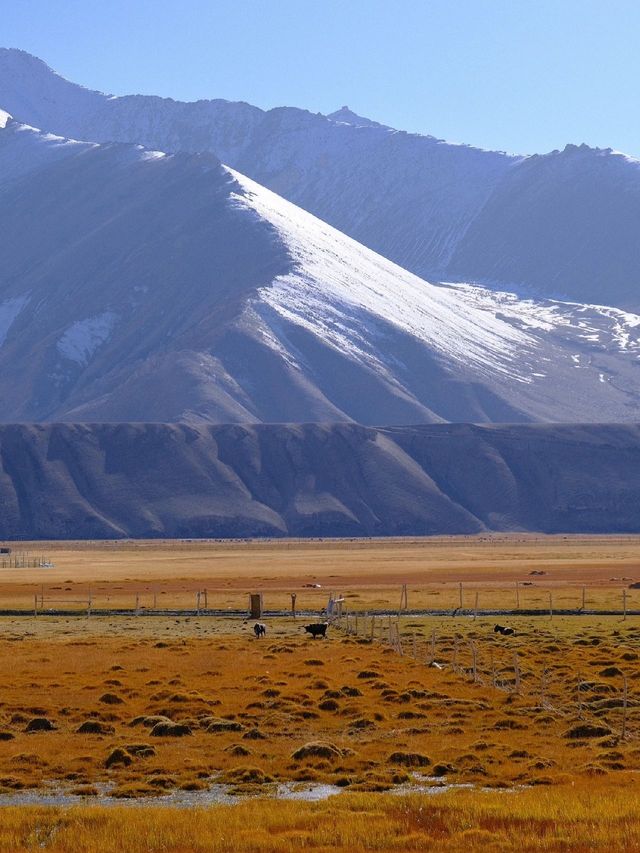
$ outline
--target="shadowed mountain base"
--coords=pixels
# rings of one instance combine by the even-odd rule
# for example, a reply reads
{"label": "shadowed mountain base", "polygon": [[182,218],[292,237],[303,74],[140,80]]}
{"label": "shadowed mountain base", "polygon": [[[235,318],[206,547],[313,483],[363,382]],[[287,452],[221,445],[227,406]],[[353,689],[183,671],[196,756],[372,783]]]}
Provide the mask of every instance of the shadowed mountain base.
{"label": "shadowed mountain base", "polygon": [[257,425],[49,424],[0,426],[0,538],[236,537],[265,536],[356,536],[468,534],[487,531],[596,532],[640,532],[640,427],[633,425],[539,425],[483,426],[447,424],[406,427],[370,428],[352,424]]}

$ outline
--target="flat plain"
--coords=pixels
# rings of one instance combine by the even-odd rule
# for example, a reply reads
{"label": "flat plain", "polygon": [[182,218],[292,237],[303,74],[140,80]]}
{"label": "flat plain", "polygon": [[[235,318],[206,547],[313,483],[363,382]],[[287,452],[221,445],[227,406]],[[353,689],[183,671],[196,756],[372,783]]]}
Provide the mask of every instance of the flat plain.
{"label": "flat plain", "polygon": [[[0,849],[113,850],[430,849],[560,849],[639,849],[640,689],[640,591],[629,588],[640,576],[640,539],[504,536],[478,539],[241,542],[13,543],[13,554],[45,555],[52,568],[0,568],[0,609],[23,612],[0,617],[0,798]],[[351,616],[330,627],[326,640],[310,638],[301,627],[318,616],[295,618],[287,611],[295,592],[297,610],[320,614],[330,591],[341,595]],[[284,611],[266,619],[267,637],[257,640],[242,610],[254,591],[263,592],[265,608]],[[495,615],[482,615],[481,607],[514,610],[517,596],[522,610],[499,619],[516,630],[512,637],[494,633]],[[559,615],[548,610],[549,592],[556,608],[618,609],[616,615]],[[216,615],[173,612],[195,607],[196,593],[205,590]],[[127,615],[86,615],[89,595],[94,609],[126,609]],[[153,832],[144,822],[142,804],[155,808]],[[401,585],[407,584],[408,611],[398,615]],[[37,798],[52,792],[62,798],[52,806]],[[414,611],[451,608],[442,616]],[[477,594],[480,613],[472,618]],[[465,616],[457,609],[462,594]]]}
{"label": "flat plain", "polygon": [[77,604],[81,610],[90,596],[94,607],[134,609],[137,595],[142,608],[160,607],[195,608],[197,591],[207,589],[209,608],[245,609],[248,591],[263,591],[266,609],[290,608],[290,593],[296,592],[298,609],[319,610],[326,605],[329,590],[344,594],[350,610],[385,609],[398,610],[401,584],[408,584],[408,608],[455,608],[459,603],[459,583],[464,583],[464,606],[473,607],[477,591],[480,606],[510,608],[516,605],[516,582],[522,607],[547,607],[549,590],[557,607],[580,607],[584,587],[588,609],[621,608],[622,592],[627,589],[630,607],[640,607],[640,590],[629,590],[631,582],[640,582],[640,536],[612,537],[535,536],[514,534],[477,537],[443,537],[407,539],[194,541],[166,540],[91,542],[11,542],[14,557],[23,552],[33,558],[44,557],[53,564],[51,568],[15,570],[0,558],[0,608],[33,609],[34,595],[43,592],[53,608]]}

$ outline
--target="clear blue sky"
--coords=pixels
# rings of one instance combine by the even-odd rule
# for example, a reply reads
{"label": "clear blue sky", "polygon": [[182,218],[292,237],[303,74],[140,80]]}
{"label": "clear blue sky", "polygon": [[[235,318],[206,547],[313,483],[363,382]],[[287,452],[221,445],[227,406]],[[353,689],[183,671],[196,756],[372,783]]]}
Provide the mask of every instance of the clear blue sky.
{"label": "clear blue sky", "polygon": [[288,104],[326,113],[346,104],[359,113],[399,128],[433,134],[449,140],[525,153],[549,151],[571,142],[614,147],[640,156],[640,114],[637,91],[640,78],[640,0],[338,0],[0,0],[0,44],[33,52],[66,77],[90,87],[117,94],[136,92],[159,94],[185,100],[214,97],[248,101],[264,108]]}

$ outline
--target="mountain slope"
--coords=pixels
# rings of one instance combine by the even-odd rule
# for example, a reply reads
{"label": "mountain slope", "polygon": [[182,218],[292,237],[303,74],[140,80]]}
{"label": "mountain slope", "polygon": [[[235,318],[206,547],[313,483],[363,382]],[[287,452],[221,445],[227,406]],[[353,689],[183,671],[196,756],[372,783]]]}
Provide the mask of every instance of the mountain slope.
{"label": "mountain slope", "polygon": [[397,263],[425,277],[443,274],[455,243],[486,200],[495,184],[517,159],[504,154],[445,143],[433,137],[403,133],[366,120],[357,127],[339,115],[334,119],[295,108],[277,108],[265,112],[247,104],[216,100],[187,103],[150,96],[111,97],[82,88],[63,79],[41,61],[21,51],[0,49],[0,102],[17,120],[61,135],[86,140],[138,143],[165,151],[212,151],[224,162]]}
{"label": "mountain slope", "polygon": [[640,264],[637,235],[640,222],[640,173],[637,162],[614,151],[572,147],[540,157],[515,157],[447,143],[429,136],[400,132],[361,117],[344,107],[327,117],[288,107],[264,111],[247,104],[217,100],[188,103],[148,96],[110,97],[67,82],[37,59],[21,51],[0,49],[0,103],[20,121],[67,136],[88,140],[140,143],[165,151],[212,151],[225,163],[309,211],[384,256],[423,277],[439,280],[483,282],[497,289],[521,288],[540,295],[640,309]]}
{"label": "mountain slope", "polygon": [[468,285],[434,286],[398,267],[247,178],[220,165],[212,155],[168,155],[122,144],[97,145],[70,141],[9,121],[0,132],[0,412],[1,420],[210,421],[215,422],[353,420],[368,424],[425,423],[441,421],[634,420],[640,416],[640,317],[613,308],[526,300]]}
{"label": "mountain slope", "polygon": [[528,158],[505,176],[456,247],[449,265],[449,272],[454,277],[464,277],[472,268],[476,279],[525,285],[536,292],[579,300],[639,307],[640,300],[640,161],[615,151],[570,145],[564,151]]}
{"label": "mountain slope", "polygon": [[640,427],[619,425],[573,426],[526,425],[499,427],[451,425],[374,429],[352,424],[201,426],[154,424],[0,425],[0,539],[45,538],[319,536],[471,534],[489,530],[582,533],[640,532],[640,518],[636,510],[640,496]]}

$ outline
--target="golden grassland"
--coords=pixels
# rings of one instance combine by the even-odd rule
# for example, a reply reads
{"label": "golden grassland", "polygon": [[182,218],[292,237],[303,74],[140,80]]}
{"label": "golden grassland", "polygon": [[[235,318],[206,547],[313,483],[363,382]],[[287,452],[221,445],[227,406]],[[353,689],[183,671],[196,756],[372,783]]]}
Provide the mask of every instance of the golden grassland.
{"label": "golden grassland", "polygon": [[[424,620],[424,644],[412,643],[420,622],[407,619],[403,627],[405,653],[402,657],[385,643],[332,631],[326,641],[307,638],[297,621],[280,619],[269,625],[268,639],[257,640],[246,623],[208,618],[85,619],[40,617],[26,633],[23,619],[3,619],[0,646],[0,739],[0,792],[17,791],[57,779],[83,794],[100,782],[112,782],[111,797],[154,796],[173,789],[203,790],[213,782],[229,783],[238,792],[255,792],[271,782],[327,782],[350,790],[381,791],[413,781],[413,773],[485,787],[567,784],[575,779],[616,777],[635,787],[640,760],[639,628],[633,621],[574,626],[570,620],[518,620],[516,637],[496,636],[489,620],[432,620],[437,635],[436,658],[444,669],[427,666],[429,620]],[[296,758],[296,750],[318,741],[327,747]],[[468,640],[476,644],[478,668],[474,682]],[[622,738],[622,687],[627,676],[627,707]],[[154,724],[167,719],[181,730],[155,731]],[[513,654],[517,655],[521,682],[516,693]],[[595,725],[595,734],[570,734],[575,728]],[[31,731],[34,719],[47,719],[46,729]]]}
{"label": "golden grassland", "polygon": [[[0,794],[13,796],[51,784],[87,797],[87,805],[70,807],[1,806],[0,850],[362,850],[590,850],[640,850],[640,617],[508,617],[517,635],[503,638],[493,632],[494,618],[404,616],[399,620],[400,646],[394,641],[395,620],[366,618],[363,611],[398,604],[400,582],[408,583],[410,607],[442,597],[456,606],[462,579],[468,606],[473,606],[474,587],[509,603],[515,581],[540,584],[519,588],[522,596],[578,597],[584,585],[590,599],[618,601],[621,589],[640,576],[640,540],[633,538],[498,537],[372,542],[195,543],[65,543],[23,546],[53,559],[55,569],[0,569],[0,609],[30,598],[46,584],[46,595],[80,599],[86,586],[112,600],[152,589],[175,605],[206,585],[212,606],[244,606],[248,590],[263,590],[267,607],[285,606],[296,590],[299,608],[324,606],[328,589],[344,591],[351,612],[359,612],[358,635],[332,626],[326,640],[312,640],[293,617],[268,619],[267,637],[258,641],[243,619],[205,616],[1,617],[0,628]],[[238,804],[179,810],[162,805],[162,796],[172,791],[204,792],[219,782],[238,795]],[[276,800],[272,796],[276,784],[331,784],[343,792],[321,803]],[[90,798],[104,790],[109,809]],[[153,798],[153,806],[125,807]],[[417,783],[428,791],[410,793]]]}
{"label": "golden grassland", "polygon": [[319,803],[287,802],[262,799],[246,800],[237,805],[194,810],[113,808],[75,807],[71,809],[45,808],[4,808],[0,825],[0,852],[9,853],[39,849],[69,853],[194,853],[236,851],[255,853],[286,853],[303,849],[324,853],[335,850],[356,853],[363,851],[510,851],[635,851],[640,849],[640,818],[637,802],[622,786],[595,788],[582,784],[571,786],[504,793],[461,790],[430,796],[406,796],[347,794]]}

